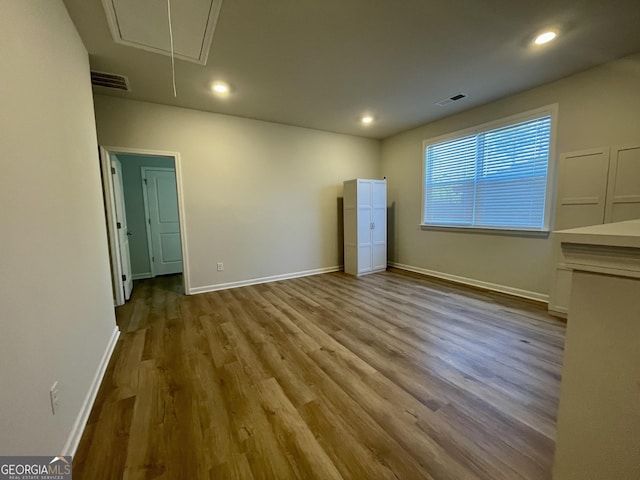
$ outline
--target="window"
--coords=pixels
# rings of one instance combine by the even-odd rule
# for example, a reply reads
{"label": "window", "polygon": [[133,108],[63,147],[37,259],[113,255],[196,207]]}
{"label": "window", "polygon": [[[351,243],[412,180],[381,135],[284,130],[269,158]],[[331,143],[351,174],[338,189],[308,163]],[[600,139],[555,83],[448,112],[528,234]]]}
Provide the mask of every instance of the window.
{"label": "window", "polygon": [[542,231],[548,230],[549,216],[548,192],[552,138],[552,124],[556,105],[515,117],[425,142],[423,225],[428,226]]}

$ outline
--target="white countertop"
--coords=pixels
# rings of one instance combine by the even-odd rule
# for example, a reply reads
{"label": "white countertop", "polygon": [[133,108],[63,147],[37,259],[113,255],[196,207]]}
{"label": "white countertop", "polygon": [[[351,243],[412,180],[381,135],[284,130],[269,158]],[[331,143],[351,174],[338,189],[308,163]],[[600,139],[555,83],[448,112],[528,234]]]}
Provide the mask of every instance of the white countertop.
{"label": "white countertop", "polygon": [[627,221],[561,230],[553,232],[557,239],[563,243],[585,244],[634,248],[640,248],[640,219]]}

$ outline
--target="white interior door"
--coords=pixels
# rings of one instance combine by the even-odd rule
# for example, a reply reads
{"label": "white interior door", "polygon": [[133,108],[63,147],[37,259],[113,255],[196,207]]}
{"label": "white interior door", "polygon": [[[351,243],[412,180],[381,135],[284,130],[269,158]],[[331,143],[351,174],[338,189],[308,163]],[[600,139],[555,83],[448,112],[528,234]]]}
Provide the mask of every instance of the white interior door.
{"label": "white interior door", "polygon": [[125,300],[129,300],[133,286],[128,238],[129,234],[127,226],[124,195],[123,193],[122,172],[121,162],[114,155],[110,155],[112,177],[115,205],[115,210],[117,225],[118,244],[119,244],[121,268],[122,272],[122,286]]}
{"label": "white interior door", "polygon": [[178,207],[175,169],[161,169],[143,168],[143,188],[148,217],[147,222],[152,276],[168,274],[179,273],[183,271]]}

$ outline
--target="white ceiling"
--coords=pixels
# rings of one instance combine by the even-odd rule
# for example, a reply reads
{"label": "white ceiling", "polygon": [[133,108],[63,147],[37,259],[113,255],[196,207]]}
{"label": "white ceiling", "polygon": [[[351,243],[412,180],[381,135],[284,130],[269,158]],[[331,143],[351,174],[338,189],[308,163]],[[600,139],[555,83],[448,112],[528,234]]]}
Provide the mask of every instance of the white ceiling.
{"label": "white ceiling", "polygon": [[[368,137],[380,138],[539,85],[640,50],[640,0],[223,0],[206,66],[176,59],[177,98],[173,98],[170,58],[113,42],[101,0],[64,0],[88,50],[92,69],[128,76],[132,91],[127,93],[97,88],[98,93]],[[549,26],[561,29],[559,39],[543,47],[531,47],[532,35]],[[218,79],[230,83],[232,94],[220,99],[211,93],[211,84]],[[443,107],[435,106],[435,102],[463,91],[469,97]],[[363,113],[371,113],[377,120],[367,128],[358,121]],[[164,6],[166,0],[150,0]],[[139,0],[117,0],[120,4]],[[174,0],[182,5],[188,0]]]}

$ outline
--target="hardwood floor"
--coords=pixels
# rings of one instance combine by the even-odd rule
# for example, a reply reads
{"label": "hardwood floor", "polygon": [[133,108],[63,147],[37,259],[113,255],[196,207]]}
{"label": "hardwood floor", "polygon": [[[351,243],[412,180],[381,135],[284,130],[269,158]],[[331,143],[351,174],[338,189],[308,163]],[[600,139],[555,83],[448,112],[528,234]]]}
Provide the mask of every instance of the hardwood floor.
{"label": "hardwood floor", "polygon": [[132,300],[116,312],[121,335],[74,460],[74,479],[91,479],[420,479],[509,480],[550,478],[565,326],[536,305],[432,281],[400,270],[354,278],[339,272],[192,296],[181,296],[181,277],[174,276],[136,282]]}

